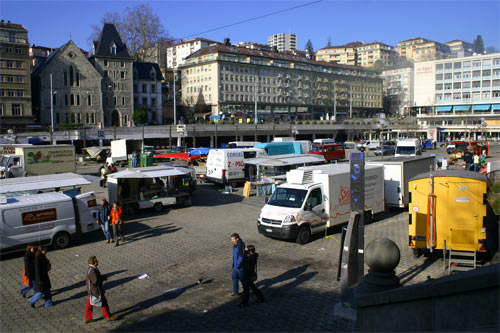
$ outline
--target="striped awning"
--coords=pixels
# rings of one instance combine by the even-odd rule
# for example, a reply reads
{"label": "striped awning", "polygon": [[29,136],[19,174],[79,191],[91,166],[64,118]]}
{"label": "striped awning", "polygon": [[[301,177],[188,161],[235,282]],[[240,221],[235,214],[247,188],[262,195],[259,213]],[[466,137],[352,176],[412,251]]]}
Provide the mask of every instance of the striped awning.
{"label": "striped awning", "polygon": [[456,105],[453,107],[453,111],[469,111],[471,106],[469,105]]}
{"label": "striped awning", "polygon": [[450,112],[452,110],[452,106],[437,106],[436,108],[436,112]]}
{"label": "striped awning", "polygon": [[493,111],[500,111],[500,104],[493,104],[492,107]]}
{"label": "striped awning", "polygon": [[491,106],[490,104],[481,104],[477,105],[473,105],[472,108],[473,111],[489,111],[489,110]]}

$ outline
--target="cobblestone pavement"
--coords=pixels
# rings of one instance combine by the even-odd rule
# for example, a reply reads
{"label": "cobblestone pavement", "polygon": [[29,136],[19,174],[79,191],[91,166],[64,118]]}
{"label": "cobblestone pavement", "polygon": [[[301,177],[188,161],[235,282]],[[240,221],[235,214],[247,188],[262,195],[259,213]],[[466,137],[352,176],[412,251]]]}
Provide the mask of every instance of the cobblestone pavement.
{"label": "cobblestone pavement", "polygon": [[[192,207],[167,210],[159,214],[152,211],[144,211],[126,220],[125,230],[126,242],[118,247],[105,243],[102,233],[94,232],[84,235],[69,248],[57,251],[49,249],[48,256],[52,263],[51,276],[54,306],[45,309],[40,301],[36,309],[32,309],[19,293],[22,282],[23,254],[5,255],[0,263],[0,332],[26,331],[46,332],[53,331],[279,331],[350,331],[353,326],[353,322],[333,316],[334,306],[339,300],[339,283],[336,279],[340,239],[340,228],[328,231],[329,237],[317,234],[310,243],[302,246],[295,243],[267,238],[257,233],[256,219],[264,201],[262,197],[243,198],[237,194],[222,194],[221,190],[211,185],[200,185],[194,194]],[[401,251],[401,262],[395,271],[405,285],[443,276],[445,272],[439,255],[415,259],[407,246],[408,212],[403,210],[392,210],[365,227],[366,243],[378,237],[388,237],[397,243]],[[227,296],[231,290],[231,260],[232,246],[228,235],[237,231],[246,243],[255,245],[259,254],[259,285],[266,298],[266,302],[258,305],[252,297],[249,307],[242,309],[237,307],[238,298]],[[84,324],[84,309],[87,295],[83,280],[89,255],[98,255],[101,272],[110,276],[105,286],[111,310],[120,319],[111,322],[103,320],[99,309],[93,309],[96,322]],[[95,190],[98,197],[105,195],[96,184],[82,190]],[[150,278],[139,280],[137,276],[146,272]],[[205,282],[201,285],[195,284],[200,277]]]}

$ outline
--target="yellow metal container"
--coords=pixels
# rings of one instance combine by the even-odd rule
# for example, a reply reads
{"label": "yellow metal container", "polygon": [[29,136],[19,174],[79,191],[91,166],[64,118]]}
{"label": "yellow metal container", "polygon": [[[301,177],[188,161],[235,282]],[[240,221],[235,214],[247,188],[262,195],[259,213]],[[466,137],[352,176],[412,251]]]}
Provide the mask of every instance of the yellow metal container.
{"label": "yellow metal container", "polygon": [[[437,170],[432,172],[433,188],[433,198],[429,199],[431,191],[430,173],[418,175],[409,181],[410,202],[409,207],[409,248],[422,249],[432,247],[437,250],[448,249],[459,251],[476,251],[485,252],[486,230],[484,223],[486,215],[486,202],[487,184],[485,175],[472,172],[456,170]],[[434,218],[430,213],[432,200],[434,200]],[[431,233],[431,228],[435,233]]]}

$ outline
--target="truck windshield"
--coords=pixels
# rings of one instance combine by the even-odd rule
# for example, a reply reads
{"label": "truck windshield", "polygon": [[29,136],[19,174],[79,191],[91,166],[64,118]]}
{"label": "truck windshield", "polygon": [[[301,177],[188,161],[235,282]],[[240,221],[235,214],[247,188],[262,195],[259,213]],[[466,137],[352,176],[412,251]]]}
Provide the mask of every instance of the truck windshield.
{"label": "truck windshield", "polygon": [[284,188],[278,187],[274,192],[271,197],[267,204],[281,207],[298,208],[302,207],[303,202],[308,191],[305,190],[289,188]]}
{"label": "truck windshield", "polygon": [[323,148],[323,146],[317,144],[313,144],[312,149],[311,147],[311,151],[316,152],[322,152]]}
{"label": "truck windshield", "polygon": [[416,148],[414,147],[406,146],[408,147],[402,146],[398,146],[396,150],[396,154],[405,155],[412,155],[416,154]]}
{"label": "truck windshield", "polygon": [[0,160],[0,166],[5,167],[9,166],[7,164],[9,160],[9,157],[5,156],[2,156]]}

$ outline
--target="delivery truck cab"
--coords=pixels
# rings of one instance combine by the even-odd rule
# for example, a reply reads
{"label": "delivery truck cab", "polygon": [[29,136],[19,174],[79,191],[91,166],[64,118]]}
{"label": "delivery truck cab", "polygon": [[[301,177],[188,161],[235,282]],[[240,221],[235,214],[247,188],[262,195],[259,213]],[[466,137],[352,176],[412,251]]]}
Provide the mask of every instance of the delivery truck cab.
{"label": "delivery truck cab", "polygon": [[11,198],[2,200],[0,204],[0,249],[1,253],[13,252],[25,249],[27,244],[37,244],[52,245],[58,249],[63,249],[70,245],[72,239],[79,234],[88,232],[98,228],[96,221],[98,208],[94,192],[86,193],[73,197],[57,192],[45,193]]}
{"label": "delivery truck cab", "polygon": [[[323,232],[329,227],[346,223],[348,222],[350,213],[350,164],[332,164],[301,168],[287,172],[287,182],[277,187],[269,200],[261,210],[257,223],[259,233],[269,237],[285,239],[295,239],[297,243],[303,244],[308,242],[312,234]],[[365,211],[369,217],[384,210],[384,180],[383,167],[367,165],[365,171]]]}

